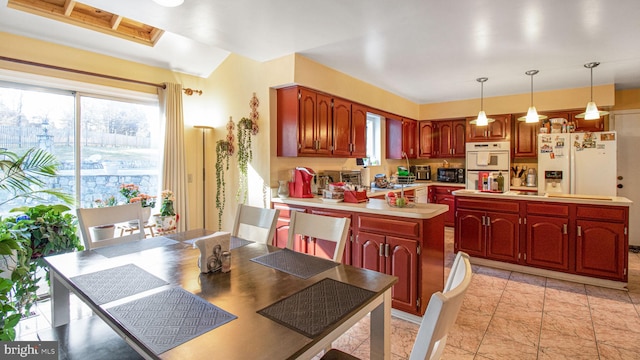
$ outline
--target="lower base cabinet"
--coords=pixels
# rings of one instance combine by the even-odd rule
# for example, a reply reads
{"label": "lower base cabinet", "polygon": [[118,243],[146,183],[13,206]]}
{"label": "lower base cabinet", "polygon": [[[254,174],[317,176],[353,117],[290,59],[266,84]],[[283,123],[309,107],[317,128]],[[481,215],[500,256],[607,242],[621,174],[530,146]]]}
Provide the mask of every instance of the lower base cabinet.
{"label": "lower base cabinet", "polygon": [[454,249],[464,251],[475,257],[513,263],[567,273],[624,282],[628,281],[628,216],[629,208],[625,206],[611,206],[589,205],[570,203],[530,201],[509,201],[486,198],[472,198],[456,196],[456,221]]}
{"label": "lower base cabinet", "polygon": [[[301,211],[328,216],[351,216],[350,241],[346,244],[344,263],[358,267],[389,274],[398,277],[398,281],[392,289],[392,308],[422,317],[432,293],[443,290],[444,282],[444,214],[430,219],[416,219],[355,212],[351,213],[323,208],[294,206],[282,203],[273,203],[274,208],[280,210],[274,244],[279,247],[286,247],[291,211]],[[319,256],[333,252],[333,248],[329,249],[319,240],[311,242],[298,238],[295,247],[299,251]]]}

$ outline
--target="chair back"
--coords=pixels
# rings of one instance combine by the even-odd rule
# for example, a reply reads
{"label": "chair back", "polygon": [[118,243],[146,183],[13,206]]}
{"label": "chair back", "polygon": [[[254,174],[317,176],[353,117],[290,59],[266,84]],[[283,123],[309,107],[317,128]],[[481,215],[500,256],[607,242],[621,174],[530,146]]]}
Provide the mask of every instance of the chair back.
{"label": "chair back", "polygon": [[349,230],[350,223],[350,219],[346,218],[326,216],[306,213],[295,211],[291,211],[290,224],[288,235],[287,248],[293,250],[296,236],[301,235],[316,239],[320,239],[335,242],[336,244],[332,260],[336,262],[341,262]]}
{"label": "chair back", "polygon": [[440,358],[446,345],[447,334],[455,322],[463,301],[466,292],[471,281],[472,271],[469,256],[463,252],[458,252],[443,292],[437,292],[432,295],[423,318],[409,359],[412,360],[434,360]]}
{"label": "chair back", "polygon": [[[86,250],[89,250],[101,247],[144,239],[145,238],[144,225],[144,221],[142,213],[142,207],[140,202],[121,205],[99,208],[80,208],[76,209],[79,225]],[[95,240],[92,236],[91,228],[106,225],[113,225],[134,220],[138,220],[138,226],[139,232],[123,236],[100,240]]]}
{"label": "chair back", "polygon": [[233,229],[231,235],[237,237],[256,242],[272,245],[274,237],[279,210],[262,208],[239,204],[236,213]]}

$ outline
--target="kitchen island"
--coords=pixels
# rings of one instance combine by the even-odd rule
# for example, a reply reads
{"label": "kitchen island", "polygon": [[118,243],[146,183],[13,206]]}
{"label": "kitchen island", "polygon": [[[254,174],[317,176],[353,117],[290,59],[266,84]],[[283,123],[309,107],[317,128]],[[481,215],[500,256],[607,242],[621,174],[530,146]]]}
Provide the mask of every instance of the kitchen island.
{"label": "kitchen island", "polygon": [[[286,247],[291,211],[299,211],[327,216],[344,217],[351,219],[350,233],[345,249],[343,262],[355,266],[392,275],[399,279],[392,291],[392,308],[422,317],[432,293],[443,290],[444,282],[444,215],[448,210],[448,206],[435,204],[416,204],[412,207],[398,208],[389,206],[384,199],[373,199],[360,203],[352,203],[325,201],[320,198],[273,198],[272,207],[280,211],[278,219],[274,246]],[[294,245],[294,250],[328,258],[333,254],[334,244],[320,239],[297,239]]]}
{"label": "kitchen island", "polygon": [[477,264],[583,283],[622,289],[626,288],[628,277],[628,237],[630,200],[622,197],[610,197],[579,195],[539,195],[525,192],[511,191],[504,193],[491,193],[474,190],[459,190],[454,192],[456,216],[454,250],[467,252]]}

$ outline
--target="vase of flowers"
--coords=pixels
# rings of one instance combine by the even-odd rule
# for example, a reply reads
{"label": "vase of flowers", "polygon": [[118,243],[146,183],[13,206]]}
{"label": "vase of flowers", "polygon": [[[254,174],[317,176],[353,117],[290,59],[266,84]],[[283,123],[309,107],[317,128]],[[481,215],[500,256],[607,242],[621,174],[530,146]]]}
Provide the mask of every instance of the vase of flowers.
{"label": "vase of flowers", "polygon": [[161,194],[161,202],[160,213],[154,215],[156,227],[159,232],[166,232],[176,230],[177,216],[174,209],[174,202],[175,200],[173,192],[170,190],[163,190]]}
{"label": "vase of flowers", "polygon": [[[147,224],[149,219],[151,215],[151,210],[156,204],[156,197],[143,193],[141,193],[138,186],[134,184],[122,184],[120,188],[120,193],[126,198],[128,203],[141,202],[143,213],[144,224],[142,225]],[[135,221],[130,221],[129,224],[130,226],[137,227],[139,222]]]}

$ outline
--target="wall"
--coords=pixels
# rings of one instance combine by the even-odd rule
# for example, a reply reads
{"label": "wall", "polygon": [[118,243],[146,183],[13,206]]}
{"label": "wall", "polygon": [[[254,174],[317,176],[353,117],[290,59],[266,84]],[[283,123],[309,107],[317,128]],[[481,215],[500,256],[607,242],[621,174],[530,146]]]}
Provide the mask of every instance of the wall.
{"label": "wall", "polygon": [[627,90],[619,90],[615,92],[615,105],[612,110],[631,110],[640,109],[640,89],[629,89]]}

